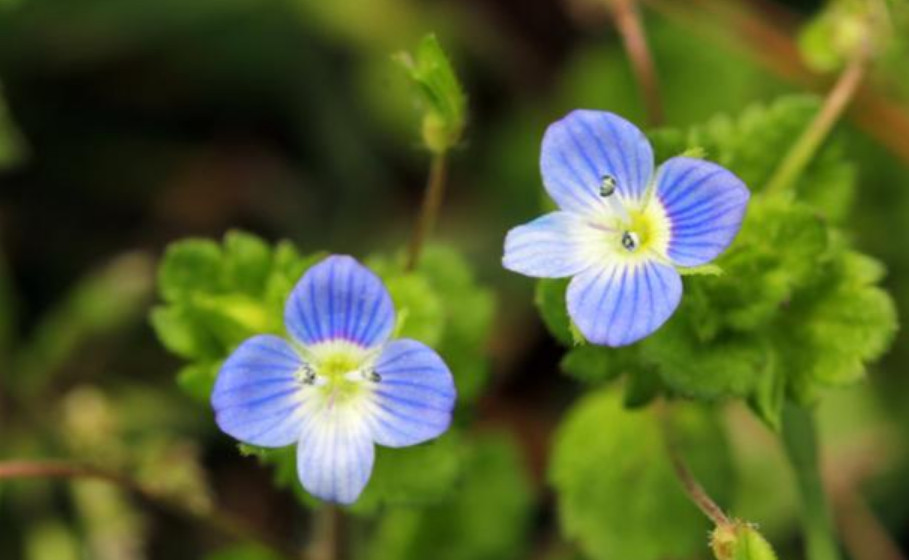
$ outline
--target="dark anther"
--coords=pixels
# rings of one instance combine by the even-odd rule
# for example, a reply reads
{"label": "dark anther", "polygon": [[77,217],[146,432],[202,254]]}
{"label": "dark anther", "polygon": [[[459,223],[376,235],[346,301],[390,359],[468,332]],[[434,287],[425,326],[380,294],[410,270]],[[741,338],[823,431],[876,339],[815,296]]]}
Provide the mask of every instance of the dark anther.
{"label": "dark anther", "polygon": [[370,370],[367,375],[367,377],[369,381],[377,383],[381,381],[382,378],[380,374],[374,370]]}
{"label": "dark anther", "polygon": [[602,177],[599,191],[599,195],[604,198],[611,196],[615,192],[617,185],[616,179],[610,175],[606,175]]}
{"label": "dark anther", "polygon": [[624,248],[629,251],[634,251],[638,246],[638,240],[637,235],[631,232],[626,231],[622,234],[621,243]]}
{"label": "dark anther", "polygon": [[301,369],[298,375],[300,380],[303,384],[310,385],[314,384],[316,380],[316,374],[312,367],[308,364],[304,364]]}

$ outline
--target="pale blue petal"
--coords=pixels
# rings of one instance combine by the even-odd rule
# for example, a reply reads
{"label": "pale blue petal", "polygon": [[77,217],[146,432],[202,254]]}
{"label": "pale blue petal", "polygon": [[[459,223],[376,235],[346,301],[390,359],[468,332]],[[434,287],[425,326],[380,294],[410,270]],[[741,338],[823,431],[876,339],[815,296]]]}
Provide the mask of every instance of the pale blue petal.
{"label": "pale blue petal", "polygon": [[456,391],[452,376],[447,366],[434,350],[416,340],[402,339],[390,343],[376,363],[375,370],[380,379],[375,383],[371,409],[372,436],[376,443],[391,447],[401,447],[417,444],[437,437],[446,431],[450,425],[456,398]]}
{"label": "pale blue petal", "polygon": [[634,264],[614,263],[608,266],[590,269],[573,278],[568,287],[567,300],[569,315],[586,339],[593,343],[615,347],[631,344],[653,333],[670,317],[679,304],[682,292],[682,285],[679,273],[671,266],[654,261],[641,261]]}
{"label": "pale blue petal", "polygon": [[381,280],[372,272],[350,256],[331,256],[309,269],[291,293],[285,309],[285,324],[291,335],[306,346],[332,340],[346,340],[364,347],[373,347],[387,340],[394,326],[395,318],[392,300]]}
{"label": "pale blue petal", "polygon": [[370,478],[374,461],[374,447],[369,428],[358,408],[328,407],[307,416],[297,453],[297,467],[299,479],[306,490],[322,500],[348,505],[356,501]]}
{"label": "pale blue petal", "polygon": [[543,216],[533,221],[510,230],[506,238],[503,265],[507,269],[529,276],[541,278],[560,278],[573,275],[602,260],[608,245],[605,232],[594,227],[582,216],[562,211],[558,211]]}
{"label": "pale blue petal", "polygon": [[224,432],[243,442],[264,447],[282,447],[296,442],[300,436],[306,391],[295,377],[295,373],[304,363],[287,342],[275,336],[262,335],[250,338],[240,345],[224,363],[219,373],[211,396],[216,422]]}
{"label": "pale blue petal", "polygon": [[627,120],[608,112],[585,110],[575,110],[562,119],[551,124],[544,135],[541,152],[541,170],[545,187],[551,197],[562,210],[585,214],[607,211],[599,191],[604,176],[610,175],[616,180],[618,192],[626,199],[640,199],[652,177],[654,162],[652,148],[640,130]]}
{"label": "pale blue petal", "polygon": [[668,160],[659,168],[656,181],[656,194],[666,211],[672,226],[667,256],[676,264],[682,266],[697,266],[711,261],[730,245],[740,228],[746,209],[750,194],[744,183],[731,172],[714,163],[686,157],[676,157]]}

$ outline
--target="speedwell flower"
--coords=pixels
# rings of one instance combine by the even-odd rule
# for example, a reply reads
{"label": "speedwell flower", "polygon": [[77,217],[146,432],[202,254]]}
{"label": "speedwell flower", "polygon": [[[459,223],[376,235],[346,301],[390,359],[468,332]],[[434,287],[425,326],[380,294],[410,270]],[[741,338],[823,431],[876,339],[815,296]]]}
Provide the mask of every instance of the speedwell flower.
{"label": "speedwell flower", "polygon": [[510,231],[505,241],[504,267],[532,277],[547,278],[572,277],[566,297],[570,317],[589,342],[613,346],[629,345],[653,333],[671,316],[681,300],[682,284],[678,268],[707,264],[727,248],[739,230],[749,197],[749,190],[733,173],[713,163],[687,157],[672,157],[654,171],[653,150],[641,131],[628,121],[608,112],[577,110],[551,125],[544,135],[541,153],[541,170],[545,188],[560,209]]}
{"label": "speedwell flower", "polygon": [[410,446],[437,437],[449,428],[456,395],[451,373],[437,353],[419,341],[404,339],[389,341],[396,321],[392,301],[380,279],[349,256],[331,256],[307,271],[292,292],[285,306],[285,324],[291,340],[271,335],[257,335],[243,342],[225,362],[217,378],[211,400],[220,429],[242,442],[264,447],[282,447],[297,443],[297,472],[304,489],[323,500],[347,504],[356,500],[370,478],[374,459],[374,444],[392,447]]}

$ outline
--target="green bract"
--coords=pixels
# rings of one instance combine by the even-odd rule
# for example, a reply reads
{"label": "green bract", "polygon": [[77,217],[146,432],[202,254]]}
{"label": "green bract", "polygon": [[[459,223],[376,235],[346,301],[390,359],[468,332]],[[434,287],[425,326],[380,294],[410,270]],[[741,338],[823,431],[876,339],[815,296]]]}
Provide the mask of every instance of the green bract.
{"label": "green bract", "polygon": [[758,531],[755,527],[745,522],[736,521],[730,524],[718,527],[711,533],[711,547],[717,560],[777,560],[777,556],[768,542]]}
{"label": "green bract", "polygon": [[[674,474],[666,452],[658,417],[649,411],[627,411],[618,394],[609,390],[601,390],[584,397],[570,412],[556,433],[549,478],[558,491],[560,517],[564,534],[579,545],[587,557],[596,560],[628,559],[645,560],[691,557],[706,547],[704,536],[709,527],[707,521],[685,495]],[[732,478],[727,446],[722,430],[713,415],[702,408],[684,407],[673,418],[674,426],[691,467],[713,497],[722,500],[729,495]]]}
{"label": "green bract", "polygon": [[460,140],[466,121],[466,98],[450,63],[435,36],[430,34],[421,41],[413,55],[405,52],[397,54],[395,58],[405,69],[419,90],[423,110],[422,135],[426,145],[433,153],[443,153],[456,145]]}

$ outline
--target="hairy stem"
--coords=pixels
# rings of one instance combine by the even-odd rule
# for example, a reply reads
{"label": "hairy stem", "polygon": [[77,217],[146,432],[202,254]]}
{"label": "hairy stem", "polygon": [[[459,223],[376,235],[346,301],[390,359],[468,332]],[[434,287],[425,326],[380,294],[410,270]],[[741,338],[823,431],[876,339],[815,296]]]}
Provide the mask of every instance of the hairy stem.
{"label": "hairy stem", "polygon": [[655,67],[647,42],[635,0],[613,0],[611,4],[613,17],[632,67],[646,110],[649,126],[657,126],[663,124],[664,116]]}
{"label": "hairy stem", "polygon": [[853,98],[867,71],[871,58],[870,42],[865,40],[857,50],[835,84],[826,97],[820,110],[813,120],[787,153],[769,181],[765,189],[767,193],[780,193],[791,187],[811,161],[822,144]]}
{"label": "hairy stem", "polygon": [[668,448],[668,453],[677,477],[690,500],[717,526],[722,526],[731,524],[730,520],[697,480],[687,465],[678,449],[670,444]]}
{"label": "hairy stem", "polygon": [[410,243],[406,270],[411,271],[417,267],[422,249],[435,224],[442,202],[444,194],[447,170],[447,156],[445,152],[433,153],[420,215]]}
{"label": "hairy stem", "polygon": [[215,509],[201,510],[162,494],[121,473],[88,465],[53,460],[21,461],[0,461],[0,481],[12,479],[65,479],[88,478],[101,480],[123,488],[137,495],[147,502],[154,504],[174,513],[192,520],[236,541],[258,541],[283,557],[289,557],[288,551],[270,538],[260,534],[242,521]]}
{"label": "hairy stem", "polygon": [[672,428],[667,405],[661,404],[657,409],[666,449],[676,475],[689,499],[717,526],[724,526],[732,524],[730,520],[720,507],[709,495],[696,478],[688,466],[681,451]]}
{"label": "hairy stem", "polygon": [[806,556],[807,560],[840,560],[841,557],[835,535],[833,521],[824,491],[819,464],[817,433],[813,411],[793,404],[788,404],[784,407],[782,437],[788,458],[795,472],[801,496],[803,509],[802,515],[807,549]]}

